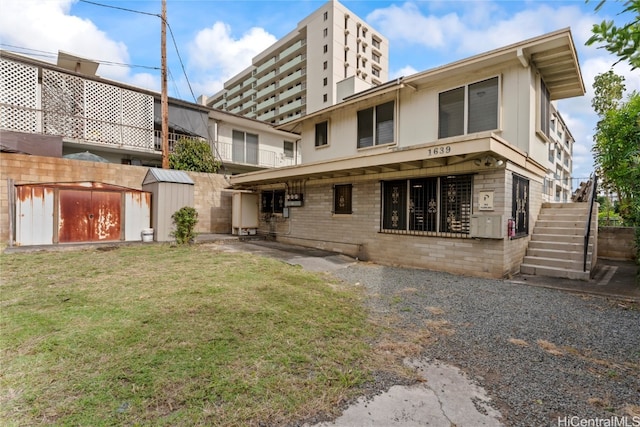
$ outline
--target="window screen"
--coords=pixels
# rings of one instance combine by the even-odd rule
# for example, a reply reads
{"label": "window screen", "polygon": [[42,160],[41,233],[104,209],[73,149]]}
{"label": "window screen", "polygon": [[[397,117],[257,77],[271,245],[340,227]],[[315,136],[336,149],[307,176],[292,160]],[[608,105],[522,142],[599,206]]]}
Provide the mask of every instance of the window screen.
{"label": "window screen", "polygon": [[468,102],[468,133],[497,129],[498,125],[498,77],[490,79],[469,85]]}
{"label": "window screen", "polygon": [[377,106],[376,109],[376,145],[390,143],[394,141],[394,101]]}
{"label": "window screen", "polygon": [[240,131],[232,130],[232,158],[233,162],[244,163],[245,161],[244,139],[245,133]]}
{"label": "window screen", "polygon": [[358,140],[357,147],[360,148],[369,147],[373,146],[374,131],[373,124],[373,108],[367,108],[367,109],[359,111],[357,115],[358,121]]}
{"label": "window screen", "polygon": [[464,134],[464,96],[465,90],[463,86],[446,92],[440,93],[439,98],[439,138],[444,138]]}
{"label": "window screen", "polygon": [[546,86],[542,80],[540,80],[540,89],[541,93],[540,102],[540,130],[547,136],[551,135],[550,134],[550,94]]}
{"label": "window screen", "polygon": [[259,146],[258,139],[258,135],[254,134],[246,133],[246,163],[256,165],[258,165],[258,153],[259,151],[258,146]]}
{"label": "window screen", "polygon": [[324,121],[315,125],[315,147],[323,146],[328,144],[328,122]]}

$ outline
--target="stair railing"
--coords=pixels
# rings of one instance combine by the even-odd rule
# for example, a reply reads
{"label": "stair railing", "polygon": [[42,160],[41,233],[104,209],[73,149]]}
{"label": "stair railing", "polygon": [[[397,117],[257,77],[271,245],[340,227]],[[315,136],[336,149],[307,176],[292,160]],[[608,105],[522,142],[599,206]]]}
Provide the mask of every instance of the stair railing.
{"label": "stair railing", "polygon": [[592,218],[593,212],[593,208],[596,200],[597,188],[597,181],[598,179],[597,174],[593,173],[590,178],[590,182],[591,186],[589,193],[589,207],[588,214],[586,222],[584,234],[583,263],[583,272],[586,272],[587,268],[587,262],[588,248],[591,231]]}

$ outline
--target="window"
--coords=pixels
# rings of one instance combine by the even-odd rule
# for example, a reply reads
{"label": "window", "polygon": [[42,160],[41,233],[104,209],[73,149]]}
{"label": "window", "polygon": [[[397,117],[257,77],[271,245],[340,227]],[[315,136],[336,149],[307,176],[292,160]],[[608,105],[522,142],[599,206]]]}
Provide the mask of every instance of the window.
{"label": "window", "polygon": [[381,59],[380,55],[376,54],[377,53],[372,53],[372,57],[373,61],[374,61],[378,63],[380,63],[380,59]]}
{"label": "window", "polygon": [[325,71],[328,67],[328,62],[326,61],[325,60],[323,64],[323,68]]}
{"label": "window", "polygon": [[315,127],[315,146],[317,147],[324,146],[328,145],[328,122],[324,121],[316,124]]}
{"label": "window", "polygon": [[372,44],[374,48],[380,49],[381,43],[379,39],[374,36],[372,38]]}
{"label": "window", "polygon": [[259,143],[257,134],[252,134],[236,130],[232,130],[232,161],[236,163],[244,163],[256,165],[258,164],[258,149]]}
{"label": "window", "polygon": [[391,143],[394,141],[394,100],[383,104],[358,111],[357,116],[358,137],[357,148],[362,148]]}
{"label": "window", "polygon": [[436,177],[382,182],[382,232],[421,235],[419,234],[440,235],[459,237],[465,237],[469,234],[472,202],[472,175],[467,175],[458,176]]}
{"label": "window", "polygon": [[328,100],[328,96],[327,94],[323,94],[323,102],[325,102],[325,104]]}
{"label": "window", "polygon": [[326,53],[328,52],[328,46],[326,43],[323,47],[323,52]]}
{"label": "window", "polygon": [[546,86],[542,80],[540,80],[540,131],[549,138],[550,136],[550,124],[551,120],[550,115],[550,94]]}
{"label": "window", "polygon": [[373,66],[371,71],[372,75],[377,76],[375,77],[380,77],[380,70],[374,67]]}
{"label": "window", "polygon": [[334,205],[333,214],[352,214],[352,184],[345,184],[341,185],[334,185]]}
{"label": "window", "polygon": [[465,134],[466,127],[466,134],[495,129],[498,127],[498,76],[490,79],[446,91],[439,94],[439,129],[438,134],[439,138],[443,138]]}
{"label": "window", "polygon": [[290,141],[284,141],[283,145],[283,149],[285,158],[293,158],[294,156],[294,143]]}
{"label": "window", "polygon": [[328,20],[328,11],[325,11],[323,15],[323,17],[324,21]]}
{"label": "window", "polygon": [[324,28],[323,32],[323,36],[326,37],[328,36],[328,29],[326,28]]}
{"label": "window", "polygon": [[274,190],[272,191],[263,191],[261,194],[261,213],[266,214],[283,213],[283,209],[285,204],[285,190]]}
{"label": "window", "polygon": [[512,206],[512,218],[515,222],[515,235],[511,237],[520,237],[528,235],[529,202],[529,180],[514,174],[513,179]]}
{"label": "window", "polygon": [[324,77],[323,82],[323,86],[327,86],[328,82],[328,78],[326,77]]}

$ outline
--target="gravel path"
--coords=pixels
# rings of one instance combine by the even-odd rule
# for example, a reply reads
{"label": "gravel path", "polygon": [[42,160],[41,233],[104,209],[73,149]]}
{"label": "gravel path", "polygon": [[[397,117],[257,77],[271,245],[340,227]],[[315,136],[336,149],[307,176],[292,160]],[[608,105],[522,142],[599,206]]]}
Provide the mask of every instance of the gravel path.
{"label": "gravel path", "polygon": [[488,392],[507,426],[545,426],[572,425],[558,423],[558,418],[600,419],[626,416],[629,425],[640,425],[640,307],[628,303],[515,284],[505,281],[464,277],[429,271],[381,266],[361,263],[337,270],[332,275],[348,282],[361,284],[367,291],[367,303],[374,314],[391,322],[401,337],[407,330],[430,339],[421,341],[421,356],[438,360],[459,367]]}

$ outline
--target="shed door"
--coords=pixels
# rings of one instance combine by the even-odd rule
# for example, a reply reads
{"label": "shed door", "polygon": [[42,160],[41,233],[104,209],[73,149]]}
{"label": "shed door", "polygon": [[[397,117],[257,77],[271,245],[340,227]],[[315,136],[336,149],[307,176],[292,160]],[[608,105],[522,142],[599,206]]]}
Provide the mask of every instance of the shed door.
{"label": "shed door", "polygon": [[121,194],[117,192],[77,190],[59,190],[59,243],[72,242],[109,241],[120,240],[121,228]]}

